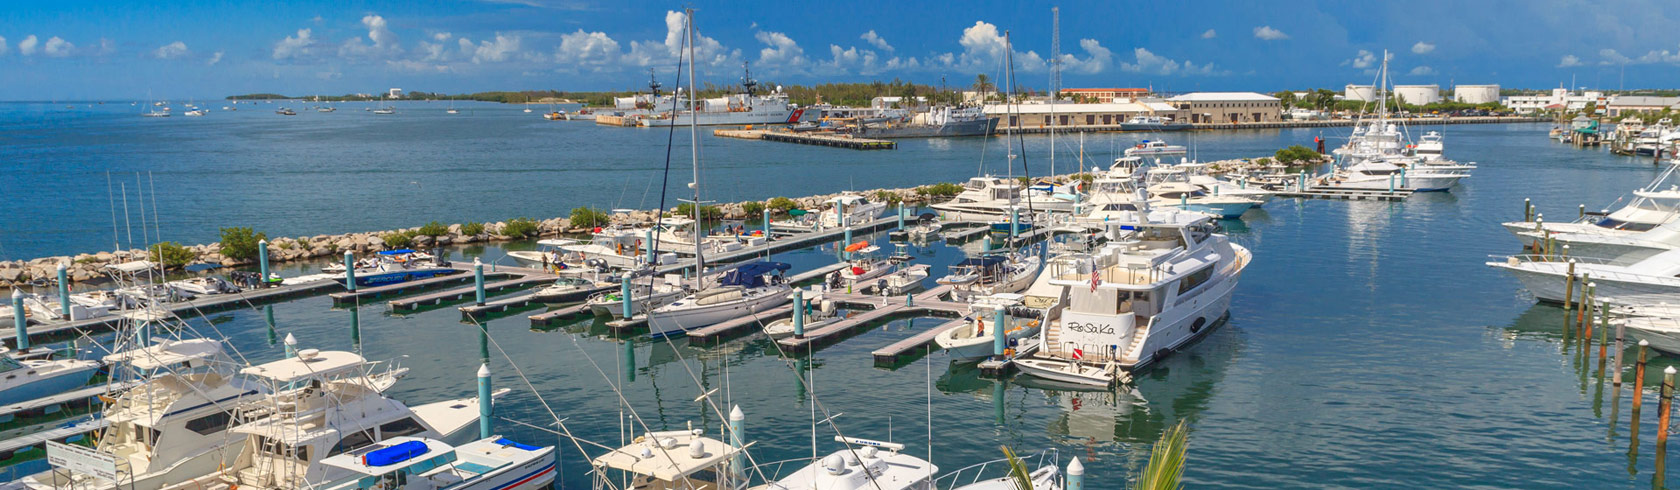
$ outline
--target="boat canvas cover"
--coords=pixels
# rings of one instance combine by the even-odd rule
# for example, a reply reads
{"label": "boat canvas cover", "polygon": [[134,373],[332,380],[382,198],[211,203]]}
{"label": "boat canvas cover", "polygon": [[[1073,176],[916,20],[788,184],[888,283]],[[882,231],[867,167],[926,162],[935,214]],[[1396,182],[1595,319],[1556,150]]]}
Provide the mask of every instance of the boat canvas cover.
{"label": "boat canvas cover", "polygon": [[376,254],[380,255],[394,255],[411,254],[416,252],[410,249],[399,249],[397,250],[393,250],[381,251]]}
{"label": "boat canvas cover", "polygon": [[952,266],[953,267],[970,267],[981,270],[990,270],[1000,266],[1008,260],[1004,257],[996,256],[982,256],[973,258],[966,259]]}
{"label": "boat canvas cover", "polygon": [[363,462],[369,466],[380,467],[400,463],[425,454],[430,450],[424,442],[416,440],[412,440],[403,443],[372,451],[364,455]]}
{"label": "boat canvas cover", "polygon": [[764,283],[763,275],[776,271],[785,271],[791,268],[789,264],[777,262],[760,261],[746,264],[726,272],[719,282],[720,286],[739,286],[749,288],[763,287]]}

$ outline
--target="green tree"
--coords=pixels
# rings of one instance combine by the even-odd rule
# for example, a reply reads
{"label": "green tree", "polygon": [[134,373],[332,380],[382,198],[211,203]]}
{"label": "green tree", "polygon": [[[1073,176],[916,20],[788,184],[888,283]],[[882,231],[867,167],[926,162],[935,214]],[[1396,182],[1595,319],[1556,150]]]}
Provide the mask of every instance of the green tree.
{"label": "green tree", "polygon": [[168,269],[176,269],[187,265],[196,258],[196,254],[191,250],[175,242],[160,242],[148,248],[150,261],[161,264]]}
{"label": "green tree", "polygon": [[536,220],[522,217],[508,220],[504,225],[500,233],[503,236],[513,238],[524,238],[534,236],[539,233],[539,226]]}
{"label": "green tree", "polygon": [[220,228],[221,238],[221,245],[220,254],[226,257],[241,261],[248,261],[253,260],[257,257],[258,247],[258,242],[266,240],[266,234],[253,231],[253,229],[248,227]]}
{"label": "green tree", "polygon": [[420,227],[417,232],[418,235],[422,235],[429,236],[434,238],[448,234],[448,227],[440,222],[437,221],[433,221]]}
{"label": "green tree", "polygon": [[587,207],[578,207],[571,210],[569,217],[569,223],[574,228],[589,228],[610,223],[610,216],[605,212],[601,210]]}

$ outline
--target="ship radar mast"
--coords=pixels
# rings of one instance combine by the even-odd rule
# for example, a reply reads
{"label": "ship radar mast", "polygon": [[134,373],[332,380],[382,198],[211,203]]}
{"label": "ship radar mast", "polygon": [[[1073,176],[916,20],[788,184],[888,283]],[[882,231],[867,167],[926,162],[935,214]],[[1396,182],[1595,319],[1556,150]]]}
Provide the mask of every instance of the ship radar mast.
{"label": "ship radar mast", "polygon": [[662,85],[656,80],[653,69],[649,69],[650,77],[648,84],[653,97],[657,98],[659,95],[659,90]]}
{"label": "ship radar mast", "polygon": [[758,85],[757,81],[751,78],[750,71],[750,62],[743,62],[744,75],[742,78],[742,84],[745,93],[749,96],[754,95],[754,88]]}

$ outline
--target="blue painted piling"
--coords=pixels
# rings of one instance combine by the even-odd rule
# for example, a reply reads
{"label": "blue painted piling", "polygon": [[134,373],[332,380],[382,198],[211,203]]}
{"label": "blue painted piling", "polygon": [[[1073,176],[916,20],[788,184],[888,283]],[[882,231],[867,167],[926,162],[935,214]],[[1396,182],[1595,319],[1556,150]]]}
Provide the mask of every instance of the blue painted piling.
{"label": "blue painted piling", "polygon": [[266,239],[258,241],[258,254],[260,279],[259,283],[261,288],[267,288],[270,284],[268,244]]}
{"label": "blue painted piling", "polygon": [[474,271],[475,293],[476,305],[483,306],[486,301],[486,296],[484,274],[483,264],[478,258],[474,258]]}
{"label": "blue painted piling", "polygon": [[480,414],[479,420],[480,434],[480,439],[486,439],[492,436],[492,424],[491,419],[493,411],[493,400],[491,394],[491,388],[490,371],[486,364],[482,364],[477,373],[479,410]]}
{"label": "blue painted piling", "polygon": [[60,263],[57,268],[57,273],[58,287],[61,310],[62,314],[66,320],[72,320],[71,315],[67,268],[64,264]]}
{"label": "blue painted piling", "polygon": [[737,404],[732,407],[729,417],[729,442],[735,453],[732,457],[731,470],[732,476],[737,479],[745,479],[744,444],[744,413]]}
{"label": "blue painted piling", "polygon": [[1085,472],[1083,465],[1077,456],[1074,456],[1067,467],[1066,490],[1083,490],[1083,484]]}
{"label": "blue painted piling", "polygon": [[1019,209],[1015,207],[1011,207],[1010,222],[1010,236],[1012,240],[1018,237],[1019,229]]}
{"label": "blue painted piling", "polygon": [[355,258],[353,252],[347,251],[344,254],[344,265],[346,269],[345,284],[349,292],[356,292],[355,267]]}
{"label": "blue painted piling", "polygon": [[23,303],[23,294],[20,289],[14,289],[11,296],[17,349],[21,351],[26,350],[30,347],[30,343],[27,330],[27,318]]}
{"label": "blue painted piling", "polygon": [[897,229],[904,229],[905,214],[903,204],[904,203],[900,202],[897,207]]}
{"label": "blue painted piling", "polygon": [[1006,315],[1003,307],[1000,305],[995,309],[993,331],[993,339],[994,355],[1001,359],[1003,357],[1006,346],[1005,335],[1005,326]]}
{"label": "blue painted piling", "polygon": [[622,317],[629,321],[633,316],[632,290],[631,279],[627,272],[621,282],[621,307]]}
{"label": "blue painted piling", "polygon": [[804,338],[805,323],[805,318],[807,314],[803,297],[803,289],[794,289],[793,294],[793,301],[795,305],[793,317],[794,338],[799,339]]}

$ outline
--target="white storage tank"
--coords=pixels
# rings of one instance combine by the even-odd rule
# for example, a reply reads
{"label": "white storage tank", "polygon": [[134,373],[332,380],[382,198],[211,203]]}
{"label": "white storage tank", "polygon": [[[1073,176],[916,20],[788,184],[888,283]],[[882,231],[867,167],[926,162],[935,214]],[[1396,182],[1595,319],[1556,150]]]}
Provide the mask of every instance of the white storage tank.
{"label": "white storage tank", "polygon": [[1394,86],[1394,94],[1409,105],[1425,105],[1441,101],[1438,85],[1432,84],[1427,85],[1398,85]]}
{"label": "white storage tank", "polygon": [[1366,102],[1375,101],[1376,97],[1375,88],[1371,85],[1358,85],[1350,84],[1345,86],[1344,93],[1344,100]]}
{"label": "white storage tank", "polygon": [[1499,102],[1500,98],[1500,86],[1496,84],[1490,85],[1459,85],[1454,88],[1453,96],[1455,101],[1462,103],[1476,104],[1493,103]]}

